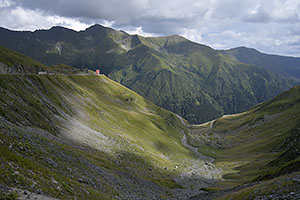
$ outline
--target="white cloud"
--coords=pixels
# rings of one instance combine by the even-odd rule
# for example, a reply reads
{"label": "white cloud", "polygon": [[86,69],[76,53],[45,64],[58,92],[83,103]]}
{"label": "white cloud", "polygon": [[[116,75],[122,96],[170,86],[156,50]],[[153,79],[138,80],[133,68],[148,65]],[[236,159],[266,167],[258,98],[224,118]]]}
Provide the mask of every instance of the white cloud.
{"label": "white cloud", "polygon": [[1,20],[0,25],[0,26],[16,30],[30,30],[32,31],[38,29],[45,29],[50,28],[55,25],[58,25],[66,27],[75,30],[82,30],[90,26],[90,24],[86,24],[79,21],[79,20],[55,15],[51,16],[47,15],[44,15],[42,11],[36,10],[25,9],[21,7],[17,7],[9,10],[5,10],[0,13],[0,18],[6,20]]}
{"label": "white cloud", "polygon": [[113,21],[103,20],[101,24],[106,27],[113,27],[113,26],[115,22]]}
{"label": "white cloud", "polygon": [[10,6],[14,4],[11,0],[0,0],[0,8],[10,7]]}
{"label": "white cloud", "polygon": [[275,0],[271,1],[260,1],[261,3],[256,4],[252,7],[249,8],[247,13],[244,17],[245,20],[247,20],[255,22],[273,22],[284,23],[288,22],[292,23],[299,22],[300,2],[295,0]]}
{"label": "white cloud", "polygon": [[70,18],[63,17],[57,16],[47,16],[46,19],[49,23],[49,24],[53,24],[62,26],[78,31],[83,30],[89,27],[92,24],[86,24],[82,23],[78,20]]}
{"label": "white cloud", "polygon": [[202,43],[203,43],[202,38],[202,36],[200,32],[196,29],[183,29],[181,34],[180,35],[191,40],[195,42]]}
{"label": "white cloud", "polygon": [[157,35],[152,33],[148,33],[144,32],[141,26],[139,27],[128,27],[126,28],[126,32],[133,35],[138,34],[136,35],[141,35],[145,37],[154,37],[159,35]]}

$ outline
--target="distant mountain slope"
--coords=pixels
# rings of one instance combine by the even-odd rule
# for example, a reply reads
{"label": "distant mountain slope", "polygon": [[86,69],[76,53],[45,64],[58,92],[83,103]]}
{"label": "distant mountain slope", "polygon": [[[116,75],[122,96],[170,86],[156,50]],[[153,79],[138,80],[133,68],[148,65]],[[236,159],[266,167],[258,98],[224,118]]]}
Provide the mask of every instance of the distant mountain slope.
{"label": "distant mountain slope", "polygon": [[[126,33],[115,31],[112,29],[106,28],[99,25],[95,25],[84,31],[78,32],[61,27],[54,27],[49,30],[40,30],[33,32],[23,31],[25,32],[11,31],[6,29],[0,28],[0,45],[19,52],[27,56],[29,56],[47,65],[64,64],[75,66],[79,68],[85,67],[96,68],[100,66],[105,74],[106,74],[110,71],[116,55],[115,54],[126,52],[127,46],[131,47],[131,37]],[[123,46],[122,42],[127,44]]]}
{"label": "distant mountain slope", "polygon": [[157,105],[181,115],[193,124],[213,119],[225,113],[234,113],[242,111],[260,102],[267,100],[297,84],[296,82],[261,68],[241,63],[237,61],[228,55],[223,55],[218,51],[206,46],[192,42],[180,36],[154,37],[147,38],[136,35],[130,35],[124,32],[95,25],[83,31],[78,32],[60,27],[54,27],[49,30],[40,30],[33,32],[18,32],[5,29],[0,29],[0,45],[16,50],[49,65],[62,63],[80,68],[87,67],[92,69],[101,68],[102,72],[111,78],[136,91]]}
{"label": "distant mountain slope", "polygon": [[223,56],[216,51],[206,46],[197,44],[178,36],[154,38],[144,38],[140,37],[142,44],[127,53],[128,57],[139,55],[139,59],[136,64],[132,64],[121,69],[114,70],[108,75],[113,79],[118,81],[141,94],[151,101],[158,105],[181,115],[193,123],[201,122],[212,119],[225,113],[234,113],[242,111],[258,103],[266,100],[285,90],[289,89],[295,82],[263,69],[238,62],[227,56]]}
{"label": "distant mountain slope", "polygon": [[43,64],[31,58],[24,55],[1,46],[0,47],[0,74],[37,74],[38,72],[57,73],[71,74],[80,73],[81,71],[71,66],[61,64],[50,66],[50,67]]}
{"label": "distant mountain slope", "polygon": [[262,53],[254,49],[243,47],[240,47],[236,48],[224,51],[224,53],[230,55],[239,61],[245,63],[249,64],[253,64],[257,66],[265,68],[278,73],[299,79],[300,79],[300,58],[283,56],[273,55]]}
{"label": "distant mountain slope", "polygon": [[52,69],[43,64],[33,59],[23,55],[19,53],[0,46],[0,73],[36,73],[39,71],[48,71]]}

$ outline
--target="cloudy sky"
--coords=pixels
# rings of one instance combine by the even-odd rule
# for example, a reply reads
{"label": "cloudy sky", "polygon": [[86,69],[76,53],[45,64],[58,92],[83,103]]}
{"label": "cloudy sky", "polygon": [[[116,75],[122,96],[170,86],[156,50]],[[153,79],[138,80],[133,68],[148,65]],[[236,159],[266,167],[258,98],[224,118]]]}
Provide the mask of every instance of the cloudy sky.
{"label": "cloudy sky", "polygon": [[226,49],[241,46],[253,47],[263,52],[285,55],[300,56],[300,0],[294,0],[56,0],[55,0],[0,0],[0,26],[11,29],[18,30],[24,30],[47,29],[55,25],[64,26],[76,30],[83,30],[93,24],[97,23],[117,29],[121,29],[133,34],[135,33],[147,36],[155,36],[179,34],[191,40],[208,45],[217,49]]}

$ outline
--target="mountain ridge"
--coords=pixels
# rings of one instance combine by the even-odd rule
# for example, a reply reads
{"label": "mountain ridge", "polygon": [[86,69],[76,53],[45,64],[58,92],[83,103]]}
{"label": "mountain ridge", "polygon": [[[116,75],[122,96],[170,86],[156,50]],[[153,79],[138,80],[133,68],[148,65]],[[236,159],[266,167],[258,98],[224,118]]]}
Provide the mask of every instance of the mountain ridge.
{"label": "mountain ridge", "polygon": [[95,25],[83,31],[72,31],[68,34],[69,30],[64,31],[63,27],[53,33],[47,31],[27,32],[23,35],[19,32],[0,32],[0,44],[34,58],[48,65],[60,64],[62,63],[80,68],[101,69],[102,73],[139,93],[159,106],[163,107],[184,117],[192,123],[197,123],[210,120],[227,113],[233,113],[240,112],[260,102],[267,100],[297,84],[296,81],[255,66],[242,63],[230,56],[206,46],[188,40],[180,36],[150,37],[144,37],[137,35],[132,35],[99,25]]}
{"label": "mountain ridge", "polygon": [[221,51],[224,55],[225,54],[229,55],[241,62],[243,62],[249,64],[253,64],[260,67],[267,69],[268,69],[286,76],[295,78],[299,80],[300,76],[300,58],[298,57],[286,56],[271,54],[263,53],[257,50],[252,48],[242,47],[237,47],[232,49]]}

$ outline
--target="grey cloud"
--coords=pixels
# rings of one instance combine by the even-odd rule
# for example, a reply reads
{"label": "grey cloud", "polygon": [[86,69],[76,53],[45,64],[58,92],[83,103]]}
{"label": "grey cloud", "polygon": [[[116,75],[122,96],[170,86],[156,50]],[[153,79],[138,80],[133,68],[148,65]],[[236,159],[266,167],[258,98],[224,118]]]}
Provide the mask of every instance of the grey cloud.
{"label": "grey cloud", "polygon": [[[120,26],[142,26],[146,29],[152,32],[157,32],[158,28],[162,27],[161,30],[164,30],[164,25],[171,31],[179,27],[186,28],[193,28],[203,22],[210,23],[220,20],[235,21],[241,21],[256,23],[266,23],[274,21],[280,22],[280,20],[286,22],[290,20],[293,21],[299,19],[299,11],[297,14],[297,8],[300,4],[295,0],[292,1],[276,0],[271,1],[267,0],[210,0],[206,1],[200,0],[175,0],[171,1],[165,0],[132,0],[128,1],[120,0],[66,0],[38,0],[15,0],[16,4],[31,9],[38,9],[50,14],[54,14],[66,17],[75,17],[83,21],[95,21],[104,20],[113,21]],[[296,10],[292,8],[296,6]],[[164,24],[163,27],[159,24]]]}
{"label": "grey cloud", "polygon": [[269,14],[264,8],[265,7],[263,7],[259,5],[257,5],[254,9],[250,10],[247,11],[249,12],[245,15],[244,15],[243,19],[246,21],[253,22],[259,22],[261,23],[270,22],[271,18]]}
{"label": "grey cloud", "polygon": [[72,17],[94,19],[92,20],[98,19],[115,20],[126,21],[130,21],[130,19],[138,13],[143,11],[145,7],[143,1],[136,1],[138,0],[129,1],[111,0],[107,1],[99,0],[101,1],[93,0],[82,1],[80,0],[52,0],[54,1],[42,0],[37,1],[35,0],[25,0],[27,1],[20,0],[16,0],[17,3],[23,7],[31,9],[38,9],[50,14],[55,14],[66,17]]}
{"label": "grey cloud", "polygon": [[[218,47],[230,48],[236,46],[249,46],[263,50],[272,52],[278,49],[284,54],[295,50],[295,54],[300,55],[300,51],[295,49],[289,42],[280,42],[281,40],[296,41],[299,34],[300,18],[300,0],[205,0],[132,0],[128,1],[122,0],[51,0],[2,0],[4,6],[0,8],[0,15],[3,19],[0,26],[12,27],[15,28],[19,26],[20,29],[27,26],[44,28],[43,20],[48,20],[44,24],[48,25],[69,24],[68,28],[77,23],[76,27],[84,27],[94,23],[107,24],[113,28],[133,31],[138,28],[144,32],[157,35],[163,35],[180,34],[202,43]],[[24,12],[32,12],[36,16],[41,16],[41,20],[30,20]],[[57,20],[50,19],[46,16],[56,16],[65,18]],[[14,11],[19,8],[22,8],[19,14]],[[13,21],[14,16],[18,19]]]}
{"label": "grey cloud", "polygon": [[161,22],[177,24],[182,23],[182,25],[188,24],[187,21],[191,21],[203,17],[208,10],[207,8],[201,7],[193,6],[195,1],[191,0],[175,0],[171,2],[164,0],[133,0],[129,1],[115,0],[88,0],[84,1],[78,0],[52,0],[54,1],[42,0],[37,1],[35,0],[16,0],[17,4],[30,9],[38,9],[50,14],[55,14],[66,17],[72,17],[81,18],[86,21],[89,19],[95,21],[102,19],[113,21],[121,25],[127,25],[140,26],[146,23],[149,24],[153,23],[154,26]]}

